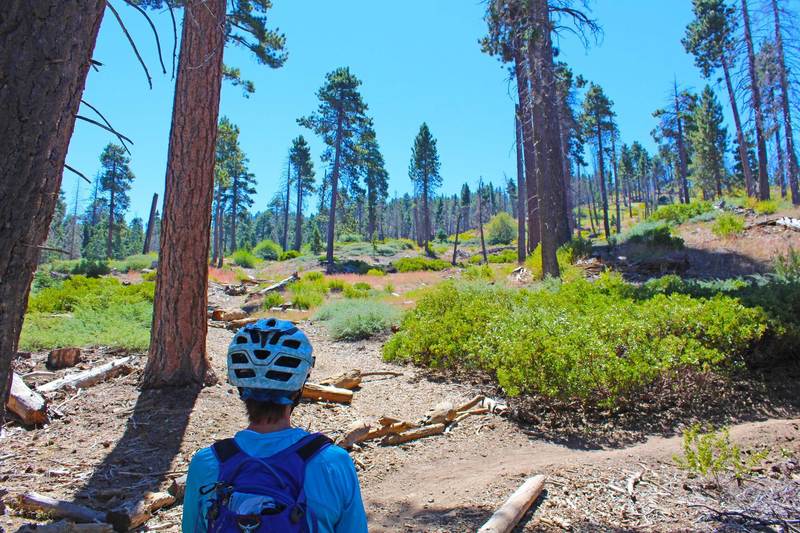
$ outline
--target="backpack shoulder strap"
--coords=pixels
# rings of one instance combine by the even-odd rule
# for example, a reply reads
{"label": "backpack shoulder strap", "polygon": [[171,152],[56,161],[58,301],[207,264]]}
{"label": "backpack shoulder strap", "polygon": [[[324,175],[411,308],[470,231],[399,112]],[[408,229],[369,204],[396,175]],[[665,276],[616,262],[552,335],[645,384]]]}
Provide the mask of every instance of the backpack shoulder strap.
{"label": "backpack shoulder strap", "polygon": [[306,436],[303,440],[303,442],[297,450],[297,454],[306,462],[316,455],[320,451],[334,442],[328,437],[320,432]]}
{"label": "backpack shoulder strap", "polygon": [[242,451],[233,438],[228,438],[215,442],[212,446],[213,451],[220,463],[224,463]]}

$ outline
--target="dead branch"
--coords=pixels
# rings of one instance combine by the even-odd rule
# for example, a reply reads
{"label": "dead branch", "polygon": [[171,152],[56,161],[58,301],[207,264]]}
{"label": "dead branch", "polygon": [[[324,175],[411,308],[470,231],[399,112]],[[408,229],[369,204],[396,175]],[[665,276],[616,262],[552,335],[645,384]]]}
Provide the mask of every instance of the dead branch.
{"label": "dead branch", "polygon": [[338,403],[351,403],[353,396],[353,392],[349,390],[312,383],[306,383],[302,391],[302,398],[317,401],[328,401]]}
{"label": "dead branch", "polygon": [[635,500],[634,490],[636,486],[641,480],[644,473],[643,471],[639,471],[628,479],[626,483],[626,489],[629,496],[634,502]]}
{"label": "dead branch", "polygon": [[143,524],[152,517],[152,514],[159,509],[172,505],[176,500],[175,496],[169,493],[163,492],[147,492],[141,500],[137,499],[124,503],[112,511],[107,513],[107,521],[111,523],[117,531],[127,531],[135,528]]}
{"label": "dead branch", "polygon": [[83,179],[88,183],[93,183],[89,179],[89,178],[79,171],[69,165],[65,163],[64,168],[74,173]]}
{"label": "dead branch", "polygon": [[129,0],[124,0],[127,4],[134,8],[142,14],[145,18],[149,24],[151,28],[154,35],[157,47],[158,56],[160,64],[162,68],[162,73],[166,75],[166,69],[163,60],[161,46],[159,36],[155,26],[151,19],[143,9],[131,1]]}
{"label": "dead branch", "polygon": [[[85,100],[81,99],[81,103],[85,105],[95,112],[114,133],[116,130],[111,124],[108,120],[97,108],[90,104]],[[131,153],[124,141],[119,135],[117,135],[121,142],[123,146],[130,156]]]}
{"label": "dead branch", "polygon": [[56,522],[45,524],[26,524],[19,529],[17,533],[108,533],[112,533],[113,529],[111,525],[106,523],[77,523],[65,520],[60,520]]}
{"label": "dead branch", "polygon": [[545,475],[536,475],[526,480],[492,516],[478,531],[480,533],[510,533],[518,523],[541,493],[544,487]]}
{"label": "dead branch", "polygon": [[172,62],[172,72],[171,77],[174,81],[175,77],[175,72],[177,53],[177,28],[176,21],[173,9],[170,0],[166,0],[165,3],[167,6],[171,19],[173,31],[173,35],[174,39],[173,41]]}
{"label": "dead branch", "polygon": [[110,362],[86,371],[71,374],[37,387],[37,391],[41,393],[46,393],[53,392],[65,387],[80,388],[86,388],[104,380],[120,374],[124,372],[128,369],[128,365],[134,358],[129,356],[116,359]]}
{"label": "dead branch", "polygon": [[47,405],[45,399],[39,394],[29,388],[18,374],[13,373],[11,388],[7,402],[8,409],[13,412],[27,425],[40,425],[47,422]]}
{"label": "dead branch", "polygon": [[420,427],[399,433],[386,435],[381,442],[382,445],[396,445],[430,436],[441,434],[444,432],[445,424],[439,423]]}
{"label": "dead branch", "polygon": [[116,130],[105,125],[93,119],[91,119],[82,115],[75,115],[76,119],[79,119],[88,122],[112,133],[119,138],[122,143],[123,139],[126,140],[132,144],[134,144],[132,140],[126,136],[120,133]]}
{"label": "dead branch", "polygon": [[150,89],[153,88],[151,76],[136,46],[134,41],[131,36],[117,11],[109,1],[105,4],[112,12],[118,22],[129,42],[138,60],[145,72]]}
{"label": "dead branch", "polygon": [[29,492],[18,496],[17,507],[22,510],[28,512],[42,512],[54,517],[60,518],[64,518],[81,523],[101,523],[106,521],[106,514],[79,504],[58,500],[33,492]]}

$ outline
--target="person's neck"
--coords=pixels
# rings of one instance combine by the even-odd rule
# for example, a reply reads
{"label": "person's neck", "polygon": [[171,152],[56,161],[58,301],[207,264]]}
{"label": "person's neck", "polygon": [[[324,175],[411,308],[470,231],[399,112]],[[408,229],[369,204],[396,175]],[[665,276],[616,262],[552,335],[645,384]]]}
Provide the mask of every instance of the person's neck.
{"label": "person's neck", "polygon": [[251,423],[247,429],[259,433],[268,433],[275,432],[291,428],[290,418],[286,417],[274,422]]}

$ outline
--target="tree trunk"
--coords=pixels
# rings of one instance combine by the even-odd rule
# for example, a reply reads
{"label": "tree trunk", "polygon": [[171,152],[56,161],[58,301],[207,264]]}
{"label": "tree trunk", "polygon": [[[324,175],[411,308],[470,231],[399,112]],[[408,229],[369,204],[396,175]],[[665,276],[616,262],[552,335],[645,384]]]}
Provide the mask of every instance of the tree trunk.
{"label": "tree trunk", "polygon": [[460,229],[461,213],[457,217],[454,243],[452,259],[451,263],[454,267],[456,265],[457,253],[459,234]]}
{"label": "tree trunk", "polygon": [[217,192],[215,192],[212,204],[213,215],[212,236],[212,253],[211,266],[216,266],[218,260],[220,256],[220,236],[219,232],[220,220],[220,195],[219,188],[217,188]]}
{"label": "tree trunk", "polygon": [[777,176],[780,188],[781,197],[786,199],[787,193],[785,174],[785,168],[780,131],[780,125],[776,123],[775,132],[775,140],[776,152],[778,159],[778,163]]}
{"label": "tree trunk", "polygon": [[215,152],[222,71],[226,0],[190,0],[185,3],[180,56],[175,92],[168,156],[160,245],[160,254],[149,355],[142,379],[143,387],[158,387],[203,384],[209,364],[206,356],[208,256],[211,209],[214,181]]}
{"label": "tree trunk", "polygon": [[620,190],[618,168],[615,139],[613,134],[611,139],[612,147],[612,164],[614,175],[615,194],[616,214],[616,226],[617,234],[621,234],[621,219],[620,196]]}
{"label": "tree trunk", "polygon": [[218,244],[219,248],[216,263],[216,267],[219,268],[223,267],[225,249],[225,241],[224,212],[224,206],[221,200],[217,208],[218,229],[217,227],[218,235]]}
{"label": "tree trunk", "polygon": [[[755,57],[750,26],[749,11],[747,5],[747,0],[741,0],[744,34],[747,50],[748,67],[751,85],[752,105],[754,111],[758,161],[758,192],[760,200],[766,200],[770,199],[769,178],[767,168],[767,155],[763,113],[761,102],[761,95],[755,63]],[[742,159],[743,167],[747,164],[748,159]]]}
{"label": "tree trunk", "polygon": [[[798,174],[800,171],[795,150],[791,116],[790,98],[789,85],[780,19],[780,13],[777,0],[771,0],[771,4],[774,18],[775,36],[779,65],[780,81],[782,97],[782,106],[785,136],[786,136],[786,148],[787,164],[789,172],[789,186],[792,198],[793,205],[800,205],[800,190],[798,190]],[[747,161],[747,159],[742,159],[742,161]]]}
{"label": "tree trunk", "polygon": [[302,245],[302,219],[303,189],[302,177],[300,175],[299,171],[296,170],[297,190],[296,216],[295,217],[295,230],[294,249],[299,252]]}
{"label": "tree trunk", "polygon": [[748,163],[749,159],[747,152],[747,145],[744,134],[737,103],[735,97],[735,93],[731,79],[727,58],[723,56],[722,61],[723,71],[735,125],[740,159],[742,163],[743,172],[745,180],[745,189],[748,195],[752,195],[753,185],[753,177],[750,167]]}
{"label": "tree trunk", "polygon": [[114,217],[115,197],[113,187],[110,192],[109,209],[108,225],[107,242],[107,259],[112,259],[113,255],[113,233]]}
{"label": "tree trunk", "polygon": [[520,119],[522,127],[522,140],[525,182],[524,206],[527,213],[527,251],[532,252],[540,242],[540,235],[539,200],[536,179],[535,151],[533,141],[533,133],[531,103],[529,87],[529,71],[525,66],[524,59],[521,53],[517,50],[514,57],[515,73],[517,83],[518,99],[520,103]]}
{"label": "tree trunk", "polygon": [[231,241],[231,251],[233,252],[238,248],[237,243],[236,234],[237,230],[238,208],[239,197],[238,190],[238,181],[234,178],[231,183],[232,187],[231,194],[231,216],[230,220],[231,228],[231,233],[230,237]]}
{"label": "tree trunk", "polygon": [[518,261],[521,265],[525,260],[526,256],[525,228],[526,224],[525,213],[525,196],[524,156],[523,154],[522,139],[523,135],[522,130],[521,109],[517,104],[515,118],[516,149],[517,167],[517,221],[518,239],[517,247]]}
{"label": "tree trunk", "polygon": [[428,186],[429,180],[426,174],[423,181],[422,200],[422,210],[423,208],[422,219],[423,227],[424,235],[423,233],[424,250],[427,255],[431,255],[431,251],[429,246],[430,232],[430,216],[428,202]]}
{"label": "tree trunk", "polygon": [[596,115],[597,125],[596,134],[598,146],[598,160],[600,184],[600,189],[603,213],[603,217],[604,229],[606,240],[608,240],[610,236],[610,229],[608,209],[608,198],[604,168],[604,155],[602,134],[600,117]]}
{"label": "tree trunk", "polygon": [[[148,221],[143,248],[143,254],[148,254],[150,251],[155,222],[155,217],[157,209],[158,193],[154,193],[149,216]],[[216,249],[216,242],[215,244],[215,251]]]}
{"label": "tree trunk", "polygon": [[281,245],[284,251],[288,249],[289,217],[290,204],[291,185],[291,163],[287,167],[287,176],[286,195],[284,207],[284,224]]}
{"label": "tree trunk", "polygon": [[597,233],[595,225],[598,218],[594,190],[592,184],[594,177],[590,175],[588,181],[589,203],[589,212],[590,224],[593,235]]}
{"label": "tree trunk", "polygon": [[561,277],[556,254],[558,246],[568,229],[563,227],[563,166],[558,127],[557,99],[553,66],[553,55],[548,0],[534,0],[531,12],[532,24],[538,31],[533,37],[530,48],[532,69],[531,84],[533,94],[535,98],[533,110],[536,157],[537,188],[539,195],[539,206],[541,225],[542,263],[544,276]]}
{"label": "tree trunk", "polygon": [[338,198],[338,183],[340,167],[343,119],[343,110],[339,109],[338,111],[336,137],[335,138],[335,147],[334,164],[331,177],[331,197],[330,208],[327,232],[327,248],[326,252],[327,268],[327,273],[333,273],[334,267],[334,249],[335,227],[335,217]]}
{"label": "tree trunk", "polygon": [[479,186],[477,199],[478,203],[478,219],[480,239],[483,259],[485,264],[488,264],[488,258],[484,235],[483,226],[483,211],[482,207],[483,203],[482,196],[483,189],[482,186]]}
{"label": "tree trunk", "polygon": [[678,134],[677,138],[678,146],[681,199],[682,203],[689,203],[688,181],[687,158],[683,135],[683,128],[677,88],[677,82],[674,83],[674,96],[675,112]]}
{"label": "tree trunk", "polygon": [[0,307],[0,427],[4,420],[6,400],[11,386],[10,363],[16,353],[30,286],[39,256],[39,247],[46,239],[60,188],[65,159],[105,4],[105,0],[5,0],[0,18],[0,107],[0,198]]}

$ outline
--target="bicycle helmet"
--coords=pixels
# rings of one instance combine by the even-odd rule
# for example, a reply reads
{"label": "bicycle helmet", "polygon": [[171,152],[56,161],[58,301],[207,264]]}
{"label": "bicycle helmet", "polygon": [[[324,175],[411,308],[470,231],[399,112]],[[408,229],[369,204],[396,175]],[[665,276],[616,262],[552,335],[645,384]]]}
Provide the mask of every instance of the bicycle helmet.
{"label": "bicycle helmet", "polygon": [[227,358],[229,382],[238,388],[242,399],[253,399],[288,405],[295,401],[298,393],[304,385],[315,362],[312,346],[305,334],[289,321],[268,318],[246,325],[235,334],[228,350]]}

